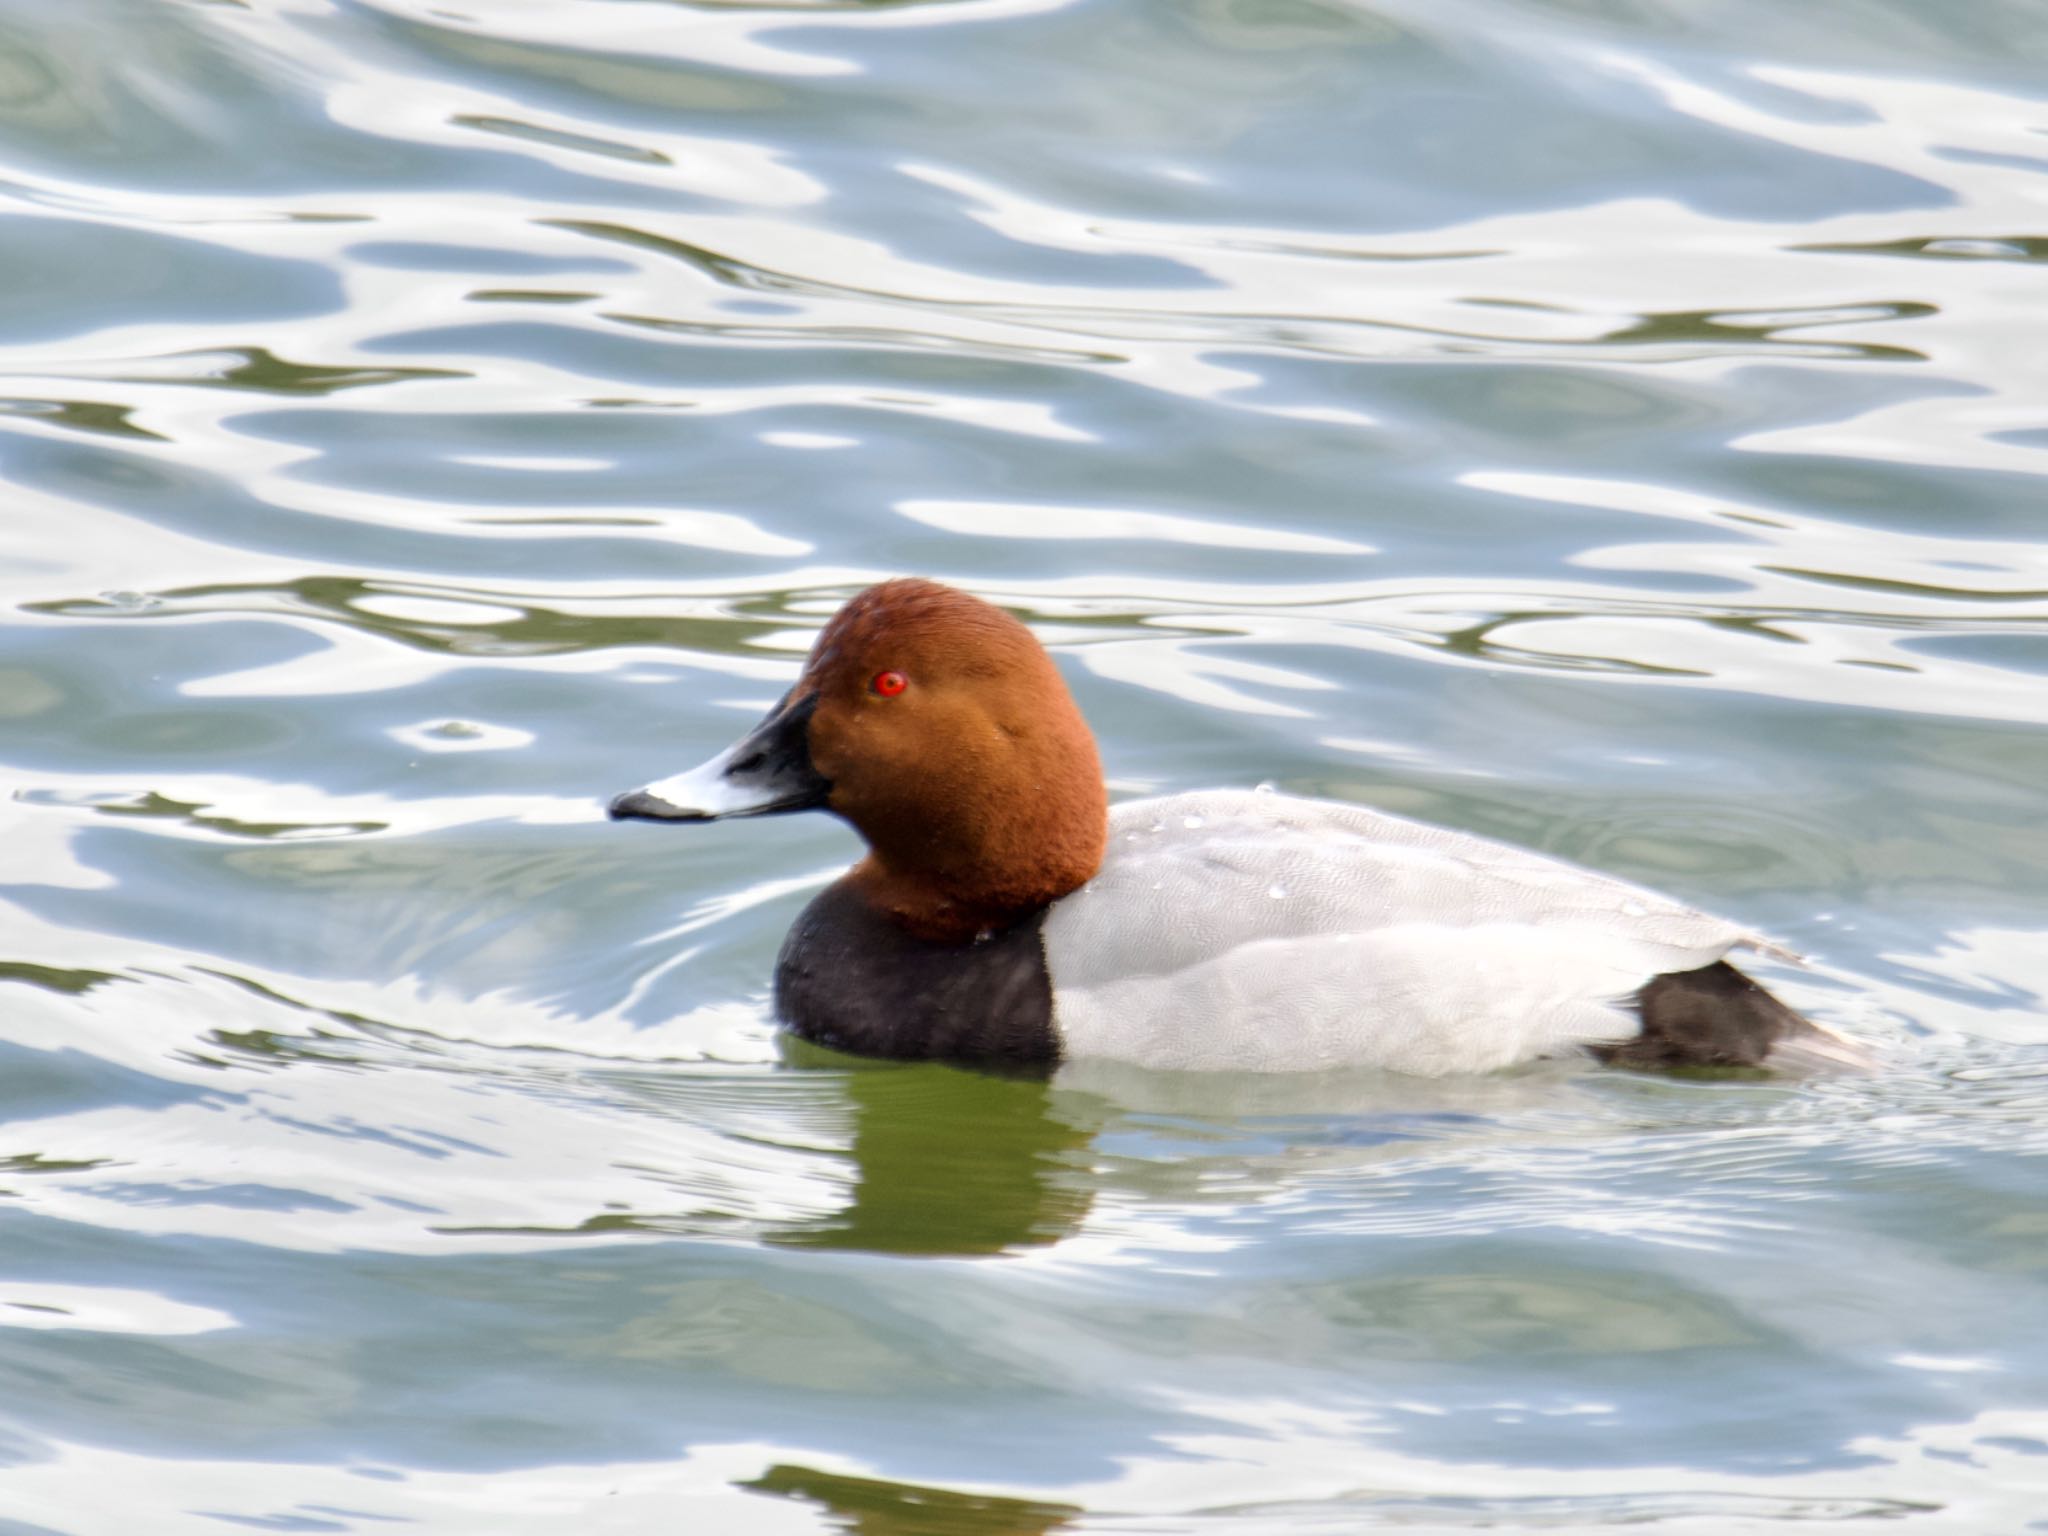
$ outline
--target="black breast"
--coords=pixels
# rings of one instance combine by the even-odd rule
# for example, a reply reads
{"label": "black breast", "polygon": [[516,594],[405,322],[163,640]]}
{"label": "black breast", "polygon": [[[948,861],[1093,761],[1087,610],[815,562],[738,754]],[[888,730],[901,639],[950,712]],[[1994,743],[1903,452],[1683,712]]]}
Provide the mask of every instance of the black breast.
{"label": "black breast", "polygon": [[915,938],[878,912],[842,881],[826,889],[806,908],[786,938],[776,965],[776,1013],[793,1033],[820,1044],[859,1054],[908,1059],[939,1059],[1012,1067],[1051,1065],[1059,1054],[1052,1022],[1052,989],[1041,936],[1042,914],[979,942],[949,945]]}

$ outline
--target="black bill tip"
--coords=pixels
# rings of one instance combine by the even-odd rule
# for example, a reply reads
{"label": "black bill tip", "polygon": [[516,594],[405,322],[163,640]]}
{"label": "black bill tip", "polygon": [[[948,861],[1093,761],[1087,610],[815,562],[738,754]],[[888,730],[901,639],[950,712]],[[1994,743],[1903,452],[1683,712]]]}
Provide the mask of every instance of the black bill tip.
{"label": "black bill tip", "polygon": [[609,817],[614,820],[638,820],[699,822],[715,819],[705,813],[681,809],[651,794],[643,789],[622,793],[610,801],[608,808]]}

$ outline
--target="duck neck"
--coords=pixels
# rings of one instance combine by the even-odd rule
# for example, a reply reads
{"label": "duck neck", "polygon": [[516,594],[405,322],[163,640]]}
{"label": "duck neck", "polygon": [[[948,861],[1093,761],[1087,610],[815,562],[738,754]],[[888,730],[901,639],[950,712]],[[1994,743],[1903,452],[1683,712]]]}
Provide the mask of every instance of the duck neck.
{"label": "duck neck", "polygon": [[1090,880],[1100,867],[1107,836],[1107,802],[1099,787],[1046,815],[1043,805],[1028,828],[984,823],[969,836],[948,836],[943,829],[926,825],[911,836],[871,841],[871,852],[846,877],[863,899],[914,936],[935,942],[966,943],[1025,921]]}

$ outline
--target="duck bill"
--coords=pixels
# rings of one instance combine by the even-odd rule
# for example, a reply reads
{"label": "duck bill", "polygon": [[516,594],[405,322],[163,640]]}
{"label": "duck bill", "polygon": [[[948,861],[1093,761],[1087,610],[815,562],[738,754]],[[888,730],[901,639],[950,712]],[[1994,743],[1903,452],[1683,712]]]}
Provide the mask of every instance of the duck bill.
{"label": "duck bill", "polygon": [[792,693],[781,700],[766,718],[736,745],[694,769],[620,795],[610,801],[609,814],[614,819],[696,822],[799,811],[825,806],[832,785],[812,765],[807,727],[818,700],[815,692],[797,700]]}

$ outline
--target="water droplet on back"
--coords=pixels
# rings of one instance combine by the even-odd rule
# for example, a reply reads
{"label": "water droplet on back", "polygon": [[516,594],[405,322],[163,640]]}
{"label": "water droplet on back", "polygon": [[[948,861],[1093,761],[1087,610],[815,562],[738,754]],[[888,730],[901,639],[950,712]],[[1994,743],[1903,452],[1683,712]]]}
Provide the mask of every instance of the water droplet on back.
{"label": "water droplet on back", "polygon": [[1203,826],[1204,822],[1202,817],[1197,815],[1190,815],[1183,818],[1183,826],[1189,829],[1197,829]]}

